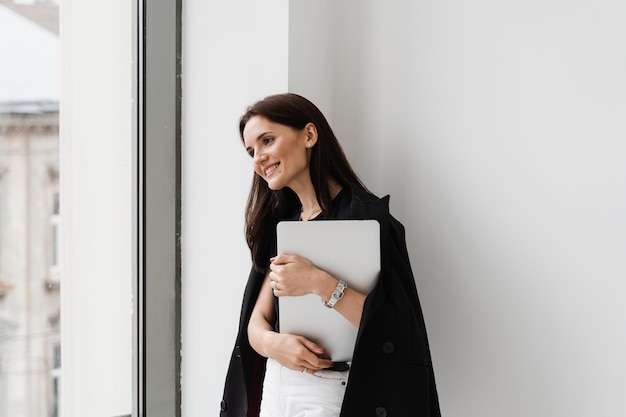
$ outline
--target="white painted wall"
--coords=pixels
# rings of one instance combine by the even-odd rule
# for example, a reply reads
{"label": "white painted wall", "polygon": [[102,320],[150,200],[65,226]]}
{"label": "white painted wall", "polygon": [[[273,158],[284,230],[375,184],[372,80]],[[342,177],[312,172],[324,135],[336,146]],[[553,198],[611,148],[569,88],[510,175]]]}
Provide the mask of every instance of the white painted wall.
{"label": "white painted wall", "polygon": [[224,380],[236,334],[243,291],[251,264],[243,233],[244,208],[252,176],[251,161],[241,144],[238,133],[238,120],[248,104],[266,95],[287,90],[288,0],[261,2],[253,0],[215,1],[187,0],[183,7],[183,139],[182,260],[183,264],[182,315],[182,399],[184,416],[218,415]]}
{"label": "white painted wall", "polygon": [[[322,19],[331,33],[332,95],[322,99],[330,104],[334,126],[356,168],[375,192],[392,195],[391,209],[407,227],[409,247],[428,326],[443,413],[449,417],[494,416],[623,416],[626,412],[626,278],[626,123],[626,29],[621,18],[626,11],[624,2],[605,0],[586,2],[416,1],[342,0]],[[309,25],[311,38],[298,34],[301,44],[290,44],[290,62],[304,62],[317,37],[306,6],[292,1],[291,29]],[[320,96],[319,78],[327,79],[329,63],[310,61],[290,68],[307,69],[308,75],[290,76],[290,89],[314,97]]]}
{"label": "white painted wall", "polygon": [[334,0],[312,0],[302,1],[290,1],[289,11],[290,15],[289,35],[289,92],[301,94],[316,104],[328,119],[329,123],[333,126],[333,105],[335,84],[334,83],[336,68],[335,49],[336,30],[342,31],[341,25],[336,25]]}
{"label": "white painted wall", "polygon": [[[355,167],[374,192],[392,195],[392,211],[406,225],[408,243],[429,331],[443,413],[450,417],[520,416],[615,417],[626,414],[626,302],[626,221],[626,128],[623,121],[626,108],[626,27],[621,22],[626,6],[620,1],[571,2],[558,0],[540,2],[372,0],[308,1],[272,1],[184,2],[183,307],[183,412],[187,417],[217,411],[250,260],[243,239],[243,210],[251,173],[249,162],[237,140],[236,122],[245,105],[267,94],[289,89],[311,97],[326,112]],[[287,53],[287,18],[290,24],[289,57]]]}

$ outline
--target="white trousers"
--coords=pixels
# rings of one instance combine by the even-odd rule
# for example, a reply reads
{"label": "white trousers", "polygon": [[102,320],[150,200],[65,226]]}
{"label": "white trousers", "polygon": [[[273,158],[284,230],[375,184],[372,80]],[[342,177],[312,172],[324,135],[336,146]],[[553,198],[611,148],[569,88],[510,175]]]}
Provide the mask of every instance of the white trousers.
{"label": "white trousers", "polygon": [[260,413],[260,417],[338,417],[340,412],[348,378],[349,371],[338,372],[334,371],[319,371],[313,374],[296,371],[284,367],[276,361],[270,358],[267,362]]}

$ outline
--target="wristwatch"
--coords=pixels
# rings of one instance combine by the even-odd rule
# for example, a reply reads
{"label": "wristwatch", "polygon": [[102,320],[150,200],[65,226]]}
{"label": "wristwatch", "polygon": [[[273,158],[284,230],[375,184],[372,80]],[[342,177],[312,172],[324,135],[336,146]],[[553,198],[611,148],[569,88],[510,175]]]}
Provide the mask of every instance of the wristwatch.
{"label": "wristwatch", "polygon": [[334,308],[334,305],[343,297],[345,289],[347,288],[347,284],[344,280],[339,280],[337,285],[328,302],[326,302],[323,298],[322,300],[323,304],[327,307],[330,308]]}

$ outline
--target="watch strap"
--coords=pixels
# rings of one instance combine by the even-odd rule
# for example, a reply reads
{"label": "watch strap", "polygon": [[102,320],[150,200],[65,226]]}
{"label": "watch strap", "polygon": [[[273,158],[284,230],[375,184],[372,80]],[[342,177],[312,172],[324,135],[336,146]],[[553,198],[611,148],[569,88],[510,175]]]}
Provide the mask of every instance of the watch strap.
{"label": "watch strap", "polygon": [[343,297],[346,287],[347,289],[347,284],[344,280],[339,280],[336,287],[328,301],[321,300],[326,307],[330,308],[334,308],[335,304]]}

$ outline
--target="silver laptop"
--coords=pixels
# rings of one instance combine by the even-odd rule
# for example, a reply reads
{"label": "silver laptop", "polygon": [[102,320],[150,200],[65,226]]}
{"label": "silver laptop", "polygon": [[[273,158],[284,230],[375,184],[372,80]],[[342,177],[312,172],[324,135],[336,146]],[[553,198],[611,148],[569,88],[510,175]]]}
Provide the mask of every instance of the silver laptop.
{"label": "silver laptop", "polygon": [[[366,295],[374,288],[381,269],[380,250],[380,224],[375,220],[318,220],[305,222],[295,221],[282,221],[277,226],[277,253],[295,254],[309,259],[313,264],[329,273],[336,278],[346,281],[348,286]],[[325,307],[319,296],[309,294],[299,297],[279,297],[279,320],[281,333],[291,333],[306,337],[324,348],[328,356],[335,362],[351,361],[358,329],[334,309]]]}

